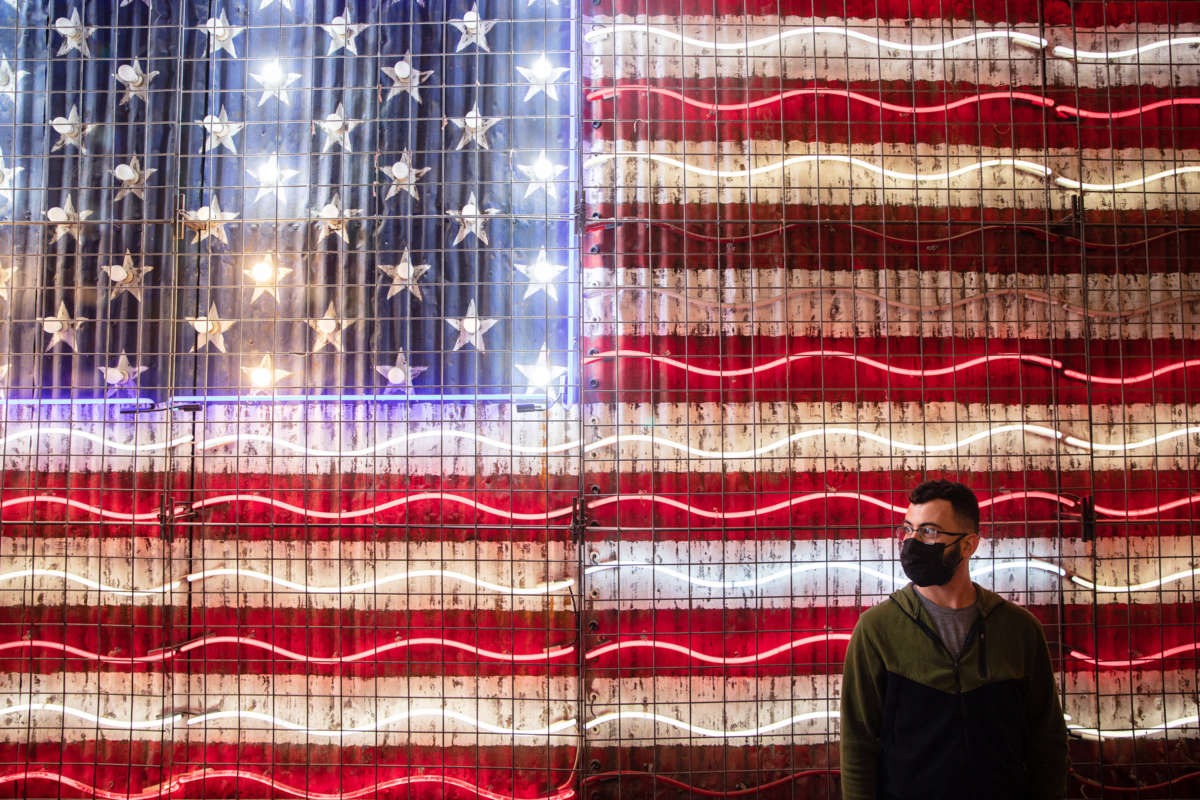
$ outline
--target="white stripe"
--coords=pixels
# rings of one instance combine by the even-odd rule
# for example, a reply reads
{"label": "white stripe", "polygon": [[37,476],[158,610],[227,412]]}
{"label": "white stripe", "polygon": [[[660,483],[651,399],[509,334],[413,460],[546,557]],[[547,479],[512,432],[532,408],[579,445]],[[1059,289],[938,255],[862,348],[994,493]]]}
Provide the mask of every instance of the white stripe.
{"label": "white stripe", "polygon": [[[698,746],[747,745],[751,739],[761,745],[814,745],[838,738],[838,715],[841,675],[759,677],[660,676],[619,680],[597,678],[588,684],[596,700],[588,705],[597,712],[588,720],[603,720],[589,731],[589,744],[600,747],[675,744]],[[1095,738],[1098,728],[1106,738],[1196,738],[1200,733],[1197,705],[1186,672],[1135,671],[1100,675],[1100,707],[1097,713],[1096,679],[1092,673],[1068,673],[1065,678],[1066,696],[1064,711],[1071,725],[1080,727],[1086,738]],[[764,730],[768,732],[757,736],[711,735]]]}
{"label": "white stripe", "polygon": [[1185,170],[1137,189],[1087,191],[1087,207],[1092,210],[1190,209],[1200,206],[1200,177],[1191,170],[1200,169],[1200,151],[1141,149],[1112,150],[1008,150],[960,145],[892,144],[830,144],[756,139],[746,143],[656,140],[651,142],[593,142],[593,151],[585,160],[585,183],[588,203],[682,203],[884,205],[1069,209],[1072,190],[1038,174],[1044,170],[1072,181],[1098,186],[1145,181],[1165,171]]}
{"label": "white stripe", "polygon": [[[627,437],[624,444],[590,458],[592,469],[611,468],[623,472],[718,472],[737,469],[749,472],[894,470],[899,469],[961,470],[985,473],[997,470],[1064,470],[1195,469],[1200,435],[1180,433],[1200,423],[1200,408],[1182,405],[1012,405],[932,401],[921,403],[704,403],[618,404],[588,408],[585,440],[596,441],[619,433]],[[1086,439],[1105,446],[1143,446],[1126,452],[1090,452],[1075,439]],[[731,453],[768,452],[757,457],[728,457],[723,460],[688,453]],[[679,444],[655,447],[643,440],[649,436]],[[928,447],[929,453],[913,452],[909,447]],[[1147,441],[1159,437],[1172,437],[1155,445]],[[1065,438],[1057,441],[1052,431],[1059,431]]]}
{"label": "white stripe", "polygon": [[[1085,338],[1116,340],[1147,338],[1181,339],[1200,335],[1200,274],[1161,273],[1120,275],[1089,274],[1085,294],[1079,273],[1062,275],[866,269],[820,270],[752,267],[736,264],[732,268],[698,270],[646,268],[584,270],[586,334],[593,335],[646,336],[650,335],[859,337],[906,336],[1002,338]],[[1189,298],[1136,316],[1086,318],[1061,306],[1082,306],[1108,315],[1185,297]],[[931,308],[988,294],[983,300],[927,314],[889,306],[853,290],[883,296],[890,301]],[[988,295],[997,291],[1028,292],[1055,300],[1046,302],[1012,294]],[[968,246],[980,247],[979,240],[967,239]],[[604,290],[620,286],[621,292]]]}
{"label": "white stripe", "polygon": [[[767,607],[828,606],[856,608],[881,602],[893,591],[907,583],[893,541],[884,537],[834,540],[760,541],[629,541],[590,544],[585,586],[599,612],[632,609],[678,610]],[[1200,596],[1200,563],[1195,556],[1197,541],[1192,537],[1103,537],[1096,540],[1006,537],[1005,525],[985,529],[979,550],[970,563],[977,583],[1023,605],[1135,603],[1194,603]],[[1093,593],[1085,584],[1095,581],[1107,587],[1145,587],[1135,591]],[[617,563],[654,566],[616,568],[605,566]],[[874,528],[863,535],[877,537],[881,532]]]}
{"label": "white stripe", "polygon": [[[368,611],[398,611],[408,609],[510,609],[518,611],[545,611],[547,603],[563,601],[561,592],[553,602],[548,594],[493,591],[510,585],[524,591],[548,582],[574,579],[575,549],[556,541],[539,543],[435,542],[241,542],[209,538],[190,560],[187,544],[137,536],[128,538],[29,538],[9,535],[0,540],[0,574],[34,569],[38,572],[0,582],[0,605],[13,606],[197,604],[210,607],[279,608],[353,608]],[[416,571],[428,573],[370,591],[313,593],[310,589],[353,588]],[[173,583],[171,592],[105,593],[80,583],[80,579],[111,587],[147,589]],[[185,575],[208,573],[207,579],[187,583]],[[76,580],[67,580],[50,572],[70,573]]]}
{"label": "white stripe", "polygon": [[[891,541],[872,528],[861,539],[775,541],[681,541],[594,543],[589,546],[585,592],[596,592],[592,602],[600,609],[675,609],[761,606],[781,608],[813,604],[854,607],[879,601],[905,581]],[[978,582],[1019,603],[1043,605],[1103,603],[1196,603],[1200,563],[1194,555],[1199,543],[1190,537],[1102,537],[1091,543],[1078,539],[1015,538],[1005,524],[987,528],[973,566]],[[575,579],[575,549],[561,544],[508,546],[480,543],[233,543],[204,539],[205,565],[235,564],[310,585],[348,585],[397,571],[430,565],[493,577],[498,581],[540,581],[547,572],[562,580]],[[565,593],[549,598],[505,595],[464,588],[461,582],[427,578],[382,593],[319,595],[279,587],[267,592],[262,581],[223,577],[164,595],[134,597],[133,604],[254,608],[353,608],[366,611],[417,609],[505,609],[541,611],[570,602]],[[164,565],[187,565],[185,548],[151,539],[35,539],[11,536],[4,539],[0,566],[5,572],[30,566],[68,570],[91,580],[122,586],[152,586],[162,582]],[[43,575],[0,584],[0,602],[9,607],[65,605],[125,605],[129,598],[86,590]],[[1092,581],[1107,588],[1142,586],[1134,592],[1090,591]],[[655,566],[607,567],[615,562]],[[1054,574],[1056,566],[1075,578]]]}
{"label": "white stripe", "polygon": [[[937,50],[910,55],[899,51],[881,51],[874,43],[854,37],[811,33],[749,51],[714,51],[685,45],[678,40],[624,29],[614,35],[592,36],[584,45],[589,79],[600,86],[615,79],[735,79],[753,77],[832,83],[890,81],[948,82],[981,86],[1038,86],[1042,84],[1041,54],[1032,48],[1010,43],[1006,36],[993,36],[944,51],[941,45],[969,35],[1012,32],[1035,39],[1043,35],[1036,25],[976,25],[956,19],[904,20],[783,17],[637,16],[593,17],[588,31],[600,31],[616,24],[641,29],[658,28],[710,42],[743,42],[767,36],[777,39],[782,30],[827,26],[903,43],[936,44]],[[1200,86],[1200,58],[1194,45],[1175,45],[1116,60],[1047,58],[1045,76],[1050,85],[1097,87],[1124,85]],[[1200,33],[1199,27],[1139,24],[1103,30],[1048,28],[1044,34],[1053,47],[1076,47],[1081,51],[1120,52]]]}
{"label": "white stripe", "polygon": [[0,742],[75,742],[102,739],[168,740],[201,743],[323,744],[369,746],[540,746],[569,743],[576,736],[576,680],[543,676],[446,678],[442,676],[370,678],[256,674],[177,675],[168,683],[161,674],[84,673],[0,673]]}

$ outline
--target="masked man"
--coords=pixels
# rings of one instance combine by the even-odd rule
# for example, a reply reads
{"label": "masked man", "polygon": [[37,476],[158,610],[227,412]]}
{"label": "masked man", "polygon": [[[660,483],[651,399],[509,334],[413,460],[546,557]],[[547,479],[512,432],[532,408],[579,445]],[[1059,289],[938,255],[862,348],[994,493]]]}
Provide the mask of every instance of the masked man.
{"label": "masked man", "polygon": [[1066,730],[1044,633],[1038,621],[1024,609],[971,582],[968,562],[979,546],[980,505],[972,491],[962,484],[942,480],[925,482],[911,492],[905,519],[897,531],[902,568],[912,582],[890,596],[889,600],[866,611],[856,625],[846,655],[841,697],[841,783],[843,800],[951,800],[1056,800],[1066,795],[1067,757]]}

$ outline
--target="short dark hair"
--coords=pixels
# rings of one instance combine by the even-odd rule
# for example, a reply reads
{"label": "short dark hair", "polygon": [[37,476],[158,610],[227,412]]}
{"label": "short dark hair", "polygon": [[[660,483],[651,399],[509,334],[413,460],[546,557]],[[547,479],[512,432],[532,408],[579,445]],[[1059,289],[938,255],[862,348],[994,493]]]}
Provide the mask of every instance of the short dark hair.
{"label": "short dark hair", "polygon": [[979,528],[981,516],[977,497],[971,489],[962,483],[943,479],[924,481],[910,492],[908,499],[911,504],[922,504],[941,499],[948,501],[957,515],[971,523],[977,532]]}

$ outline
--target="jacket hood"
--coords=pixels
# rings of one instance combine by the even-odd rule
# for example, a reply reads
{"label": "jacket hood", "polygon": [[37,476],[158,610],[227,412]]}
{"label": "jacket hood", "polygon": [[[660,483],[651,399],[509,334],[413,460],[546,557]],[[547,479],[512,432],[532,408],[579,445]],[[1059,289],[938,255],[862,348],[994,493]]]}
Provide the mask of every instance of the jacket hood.
{"label": "jacket hood", "polygon": [[[891,599],[895,601],[907,615],[915,619],[919,616],[922,608],[921,600],[917,595],[915,584],[911,583],[891,594]],[[976,604],[980,611],[980,616],[986,618],[997,608],[1006,602],[1002,597],[995,593],[985,589],[973,582],[977,595]]]}

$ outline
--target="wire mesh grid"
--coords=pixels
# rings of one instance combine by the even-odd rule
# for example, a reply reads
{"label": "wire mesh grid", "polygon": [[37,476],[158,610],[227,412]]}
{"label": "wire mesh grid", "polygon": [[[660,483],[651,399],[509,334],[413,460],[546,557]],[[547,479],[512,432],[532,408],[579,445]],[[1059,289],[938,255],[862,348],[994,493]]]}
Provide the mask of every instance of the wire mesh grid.
{"label": "wire mesh grid", "polygon": [[1191,374],[1197,284],[1193,270],[1195,15],[1184,3],[974,3],[971,15],[879,3],[595,2],[578,10],[560,2],[157,4],[130,2],[0,4],[0,294],[5,304],[4,534],[0,542],[0,786],[17,796],[326,796],[639,797],[663,787],[692,795],[836,796],[837,703],[846,637],[862,611],[903,583],[892,533],[913,484],[932,474],[966,479],[986,502],[978,581],[1031,608],[1047,632],[1073,733],[1074,795],[1190,796],[1195,758]]}

